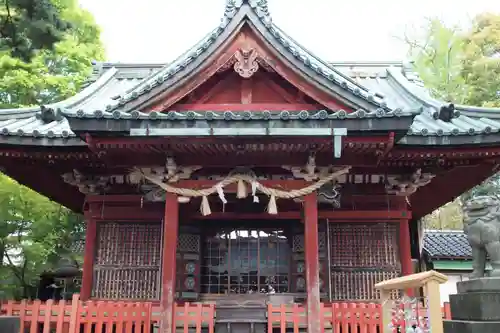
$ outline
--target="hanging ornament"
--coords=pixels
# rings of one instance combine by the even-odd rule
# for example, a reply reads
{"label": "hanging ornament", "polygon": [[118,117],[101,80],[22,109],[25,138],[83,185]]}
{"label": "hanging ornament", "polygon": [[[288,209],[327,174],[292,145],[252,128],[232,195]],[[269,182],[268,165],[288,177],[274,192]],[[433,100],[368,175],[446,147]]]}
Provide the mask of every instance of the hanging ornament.
{"label": "hanging ornament", "polygon": [[278,213],[277,208],[276,197],[273,193],[270,197],[267,209],[268,214],[275,215]]}
{"label": "hanging ornament", "polygon": [[255,203],[259,203],[259,199],[256,194],[257,187],[257,183],[256,181],[252,181],[251,186],[252,190],[253,202]]}
{"label": "hanging ornament", "polygon": [[236,197],[239,199],[242,199],[247,197],[247,191],[246,186],[243,180],[241,179],[240,179],[237,184],[237,193]]}
{"label": "hanging ornament", "polygon": [[202,199],[201,205],[200,207],[200,211],[203,216],[206,216],[211,214],[211,211],[209,203],[207,196],[203,196]]}

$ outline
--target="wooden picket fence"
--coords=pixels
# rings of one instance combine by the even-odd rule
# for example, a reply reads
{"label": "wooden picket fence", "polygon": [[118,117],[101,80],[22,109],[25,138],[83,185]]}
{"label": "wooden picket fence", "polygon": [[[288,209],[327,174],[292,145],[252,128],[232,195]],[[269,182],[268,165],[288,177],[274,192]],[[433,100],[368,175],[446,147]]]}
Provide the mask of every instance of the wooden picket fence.
{"label": "wooden picket fence", "polygon": [[[159,327],[161,316],[160,308],[149,303],[142,302],[91,301],[81,302],[78,295],[74,295],[72,300],[56,302],[50,300],[46,302],[36,301],[29,302],[25,300],[18,302],[10,301],[2,305],[0,309],[0,314],[12,316],[17,316],[21,318],[21,333],[90,333],[95,332],[104,333],[152,333],[154,327]],[[321,303],[320,314],[321,332],[348,333],[382,333],[382,314],[380,304],[372,303]],[[185,333],[190,332],[202,333],[200,332],[214,333],[215,309],[214,304],[195,304],[186,302],[175,306],[175,324],[177,328]],[[307,330],[307,313],[305,305],[301,304],[285,305],[270,305],[268,307],[268,333],[275,329],[282,333],[291,330],[295,333]],[[444,305],[442,317],[450,319],[449,303]]]}
{"label": "wooden picket fence", "polygon": [[[319,323],[321,332],[346,333],[383,333],[382,312],[382,308],[380,304],[374,303],[334,303],[328,304],[320,303],[320,319]],[[301,304],[286,305],[284,304],[278,306],[270,304],[268,306],[268,333],[272,333],[274,329],[279,329],[280,333],[284,333],[290,330],[296,333],[303,331],[307,328],[307,313],[306,306]],[[443,318],[447,319],[451,319],[449,303],[445,303],[442,312]],[[405,331],[404,323],[395,323],[395,325],[403,328],[402,332]],[[426,308],[420,308],[419,313],[426,313]]]}
{"label": "wooden picket fence", "polygon": [[[160,309],[147,302],[91,301],[83,302],[79,300],[79,295],[74,295],[71,301],[65,301],[55,302],[51,300],[43,302],[37,300],[30,302],[24,300],[20,302],[9,301],[1,306],[0,314],[21,317],[21,333],[91,333],[95,332],[118,333],[151,333],[154,327],[158,327],[161,319],[161,313]],[[207,328],[209,333],[214,333],[215,306],[211,304],[197,304],[185,303],[176,305],[174,310],[176,327],[181,329],[185,332],[195,329],[197,333],[201,333],[202,328]]]}

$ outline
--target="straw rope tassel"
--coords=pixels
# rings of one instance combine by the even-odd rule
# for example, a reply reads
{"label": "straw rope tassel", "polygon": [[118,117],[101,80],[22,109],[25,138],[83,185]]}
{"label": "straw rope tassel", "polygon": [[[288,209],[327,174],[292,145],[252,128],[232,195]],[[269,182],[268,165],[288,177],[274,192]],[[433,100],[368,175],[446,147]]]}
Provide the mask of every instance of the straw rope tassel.
{"label": "straw rope tassel", "polygon": [[259,203],[259,199],[257,195],[256,196],[257,186],[257,182],[253,181],[252,180],[251,184],[253,200],[254,203]]}
{"label": "straw rope tassel", "polygon": [[276,197],[273,193],[270,197],[267,209],[268,214],[275,215],[278,213],[277,208]]}
{"label": "straw rope tassel", "polygon": [[202,199],[201,205],[200,207],[200,211],[203,216],[206,216],[211,214],[211,211],[209,203],[207,196],[203,196]]}
{"label": "straw rope tassel", "polygon": [[237,185],[237,193],[236,197],[239,199],[242,199],[247,197],[247,189],[245,184],[243,180],[241,179],[239,179]]}

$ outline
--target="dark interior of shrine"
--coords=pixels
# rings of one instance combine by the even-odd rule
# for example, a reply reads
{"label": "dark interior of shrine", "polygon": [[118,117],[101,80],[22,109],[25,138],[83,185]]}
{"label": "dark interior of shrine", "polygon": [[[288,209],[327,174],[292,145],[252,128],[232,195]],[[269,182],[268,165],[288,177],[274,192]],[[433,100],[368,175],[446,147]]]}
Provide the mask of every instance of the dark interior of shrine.
{"label": "dark interior of shrine", "polygon": [[293,230],[303,228],[303,224],[296,220],[287,221],[267,220],[241,220],[237,221],[201,221],[202,228],[201,269],[201,293],[212,294],[242,294],[265,293],[283,293],[290,292],[290,281],[293,234]]}

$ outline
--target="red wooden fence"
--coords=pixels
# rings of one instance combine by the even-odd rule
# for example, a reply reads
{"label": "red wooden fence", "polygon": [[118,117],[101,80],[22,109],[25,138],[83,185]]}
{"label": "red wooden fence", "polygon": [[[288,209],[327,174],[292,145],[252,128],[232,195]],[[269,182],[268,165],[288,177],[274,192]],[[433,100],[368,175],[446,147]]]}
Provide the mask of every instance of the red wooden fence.
{"label": "red wooden fence", "polygon": [[[0,314],[21,317],[21,333],[90,333],[95,328],[94,332],[119,333],[151,333],[154,326],[158,326],[161,319],[161,313],[160,308],[146,302],[137,302],[93,301],[83,302],[79,300],[79,295],[75,295],[71,301],[65,301],[55,302],[50,300],[46,302],[35,301],[29,302],[24,300],[20,302],[9,301],[1,306]],[[382,332],[382,322],[381,305],[373,303],[339,303],[325,304],[321,303],[320,322],[322,332],[332,330],[336,333],[356,332],[361,333],[373,333]],[[185,333],[192,332],[201,333],[204,327],[208,333],[214,333],[215,309],[214,304],[200,304],[184,303],[175,305],[175,324],[177,328]],[[268,332],[278,329],[282,333],[290,329],[295,333],[306,328],[307,320],[305,307],[301,304],[287,305],[268,305]],[[449,304],[445,304],[443,311],[444,318],[450,319]]]}
{"label": "red wooden fence", "polygon": [[[320,314],[320,326],[321,332],[329,331],[333,330],[334,333],[347,333],[351,332],[364,333],[382,333],[382,308],[380,304],[372,303],[339,303],[325,304],[321,303]],[[306,307],[301,304],[286,305],[284,304],[277,306],[270,304],[268,306],[268,333],[272,333],[274,329],[279,329],[280,333],[284,333],[288,330],[292,329],[294,333],[298,333],[300,328],[302,330],[307,327]],[[447,319],[451,319],[449,303],[445,303],[443,309],[443,318]],[[425,309],[421,308],[419,312],[424,313]],[[399,325],[404,328],[403,322]]]}

